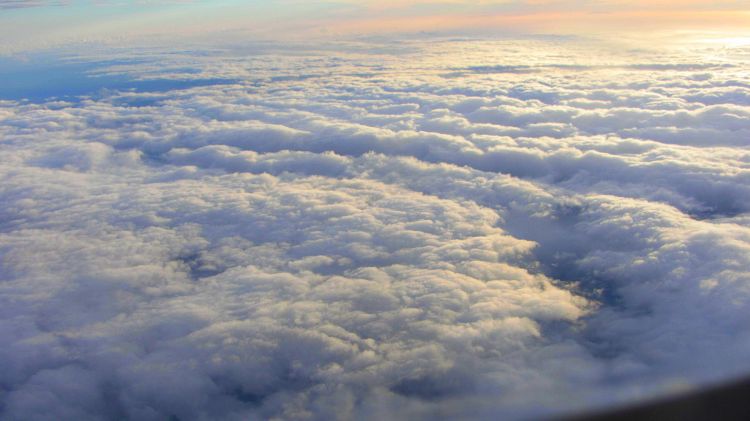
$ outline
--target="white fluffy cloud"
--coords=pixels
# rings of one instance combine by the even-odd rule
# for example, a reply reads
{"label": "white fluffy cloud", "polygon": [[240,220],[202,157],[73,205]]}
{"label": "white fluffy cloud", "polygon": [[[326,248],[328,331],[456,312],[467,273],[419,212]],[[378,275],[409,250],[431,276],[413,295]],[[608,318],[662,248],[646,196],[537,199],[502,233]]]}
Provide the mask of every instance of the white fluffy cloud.
{"label": "white fluffy cloud", "polygon": [[750,370],[750,303],[750,106],[741,52],[609,55],[590,62],[574,42],[536,41],[415,42],[403,45],[341,45],[342,54],[295,48],[249,55],[221,52],[167,56],[144,54],[144,61],[101,69],[100,74],[125,74],[145,80],[232,79],[237,83],[180,90],[111,93],[73,102],[0,102],[0,372],[0,407],[3,419],[317,419],[514,418],[565,413],[743,374]]}

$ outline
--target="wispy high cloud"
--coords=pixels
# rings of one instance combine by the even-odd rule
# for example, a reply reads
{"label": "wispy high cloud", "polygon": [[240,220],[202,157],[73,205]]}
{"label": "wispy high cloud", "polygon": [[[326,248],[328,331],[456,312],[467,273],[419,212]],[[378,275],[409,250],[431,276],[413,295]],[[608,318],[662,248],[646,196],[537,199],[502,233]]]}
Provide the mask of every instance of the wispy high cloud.
{"label": "wispy high cloud", "polygon": [[0,9],[8,9],[27,8],[40,7],[61,6],[65,5],[69,3],[68,1],[57,1],[51,0],[47,1],[43,0],[0,0]]}

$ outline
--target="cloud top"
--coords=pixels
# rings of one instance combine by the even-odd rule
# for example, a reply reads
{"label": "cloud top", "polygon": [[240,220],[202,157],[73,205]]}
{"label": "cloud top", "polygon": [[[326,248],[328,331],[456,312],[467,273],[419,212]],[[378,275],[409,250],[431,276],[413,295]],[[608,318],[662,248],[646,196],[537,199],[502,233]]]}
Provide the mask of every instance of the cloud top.
{"label": "cloud top", "polygon": [[[611,405],[748,373],[750,276],[750,106],[744,49],[610,53],[611,49],[577,41],[537,38],[522,40],[367,41],[342,44],[174,53],[140,51],[140,60],[122,62],[115,51],[91,75],[180,82],[171,89],[110,91],[79,98],[0,102],[0,372],[0,419],[433,419],[437,417],[480,419],[540,417]],[[227,81],[207,86],[201,80]]]}

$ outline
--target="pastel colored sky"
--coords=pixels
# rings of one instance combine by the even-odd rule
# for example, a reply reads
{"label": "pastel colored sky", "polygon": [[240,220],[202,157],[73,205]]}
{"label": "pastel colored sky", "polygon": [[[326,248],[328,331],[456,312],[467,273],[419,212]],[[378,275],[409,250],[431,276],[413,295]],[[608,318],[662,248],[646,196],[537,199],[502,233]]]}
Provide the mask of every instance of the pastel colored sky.
{"label": "pastel colored sky", "polygon": [[750,5],[748,1],[669,1],[665,0],[635,1],[488,0],[482,1],[450,0],[391,0],[381,1],[359,0],[319,1],[282,0],[158,1],[46,1],[0,0],[0,46],[14,50],[58,45],[67,41],[105,41],[136,37],[174,35],[179,36],[240,31],[267,39],[307,38],[311,36],[336,36],[419,32],[423,31],[453,33],[470,32],[575,34],[632,31],[704,31],[742,32],[750,26]]}

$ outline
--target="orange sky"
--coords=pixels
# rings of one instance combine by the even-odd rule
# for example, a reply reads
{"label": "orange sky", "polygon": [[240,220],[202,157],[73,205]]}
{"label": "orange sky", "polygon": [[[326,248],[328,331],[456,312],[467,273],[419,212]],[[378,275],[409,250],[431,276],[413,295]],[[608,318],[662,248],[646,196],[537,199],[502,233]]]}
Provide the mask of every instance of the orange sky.
{"label": "orange sky", "polygon": [[507,13],[487,15],[468,14],[464,15],[437,14],[416,16],[360,17],[347,20],[322,20],[314,23],[329,31],[342,34],[466,30],[507,30],[516,32],[561,33],[582,33],[615,31],[662,30],[706,30],[741,31],[750,30],[750,10],[677,10],[652,8],[648,10],[628,10],[605,12],[560,11],[525,13]]}

